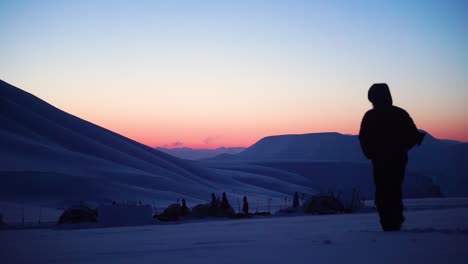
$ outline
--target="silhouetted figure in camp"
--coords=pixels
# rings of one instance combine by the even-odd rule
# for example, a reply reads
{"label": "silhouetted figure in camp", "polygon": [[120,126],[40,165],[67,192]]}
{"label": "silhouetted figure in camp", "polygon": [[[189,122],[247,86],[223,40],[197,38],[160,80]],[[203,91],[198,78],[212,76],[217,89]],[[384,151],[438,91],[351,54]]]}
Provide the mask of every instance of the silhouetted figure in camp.
{"label": "silhouetted figure in camp", "polygon": [[293,202],[293,208],[298,208],[299,206],[299,196],[298,192],[296,192],[294,193]]}
{"label": "silhouetted figure in camp", "polygon": [[361,125],[359,136],[361,147],[365,156],[372,161],[375,187],[375,203],[379,213],[380,218],[380,222],[384,231],[399,231],[404,220],[403,213],[402,194],[401,190],[408,158],[407,154],[410,149],[417,144],[421,144],[425,134],[419,132],[409,114],[404,110],[393,105],[391,94],[388,85],[384,83],[378,83],[371,86],[368,92],[368,99],[373,105],[373,109],[369,110],[364,116]]}
{"label": "silhouetted figure in camp", "polygon": [[243,198],[243,202],[242,213],[246,215],[250,214],[249,213],[249,207],[248,203],[247,198],[245,195]]}

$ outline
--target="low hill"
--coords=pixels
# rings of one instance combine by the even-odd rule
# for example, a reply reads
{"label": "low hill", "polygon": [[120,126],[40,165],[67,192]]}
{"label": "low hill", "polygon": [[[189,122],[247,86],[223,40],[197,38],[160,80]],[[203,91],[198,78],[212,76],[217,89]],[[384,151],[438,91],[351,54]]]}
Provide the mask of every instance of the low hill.
{"label": "low hill", "polygon": [[[369,163],[362,153],[357,136],[351,135],[345,135],[337,133],[313,133],[311,134],[287,135],[270,136],[263,138],[241,153],[234,155],[221,155],[210,159],[214,161],[310,161],[314,162],[323,161],[365,163]],[[468,143],[451,140],[444,140],[436,139],[428,133],[422,145],[414,147],[409,154],[409,159],[408,170],[423,175],[431,177],[431,179],[441,186],[443,194],[447,196],[468,196]]]}

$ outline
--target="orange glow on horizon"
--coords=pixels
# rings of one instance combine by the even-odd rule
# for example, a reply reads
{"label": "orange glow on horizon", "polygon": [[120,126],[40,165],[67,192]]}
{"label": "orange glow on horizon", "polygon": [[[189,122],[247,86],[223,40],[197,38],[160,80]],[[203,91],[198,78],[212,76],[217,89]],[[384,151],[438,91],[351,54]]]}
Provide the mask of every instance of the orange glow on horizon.
{"label": "orange glow on horizon", "polygon": [[[326,109],[320,112],[327,112],[327,117],[316,114],[319,110],[307,112],[306,110],[296,113],[289,114],[288,112],[262,113],[262,109],[248,114],[242,113],[229,113],[224,119],[219,116],[207,115],[186,116],[178,114],[171,117],[163,115],[157,116],[149,115],[152,119],[130,112],[119,112],[119,109],[101,109],[100,113],[91,112],[92,107],[75,109],[69,111],[79,117],[151,147],[161,147],[174,148],[185,147],[197,149],[213,149],[221,147],[249,147],[261,139],[268,136],[290,134],[301,134],[327,132],[335,132],[354,135],[358,134],[361,119],[368,105],[364,105],[362,109],[347,112],[338,108],[332,110]],[[439,139],[449,139],[468,142],[468,122],[459,120],[462,116],[450,118],[436,117],[432,114],[424,114],[420,111],[410,109],[414,113],[413,118],[417,126]]]}
{"label": "orange glow on horizon", "polygon": [[[103,126],[115,132],[123,135],[148,146],[153,147],[158,147],[175,148],[184,147],[196,149],[213,149],[221,147],[249,147],[264,137],[276,135],[317,133],[328,132],[337,132],[343,134],[357,135],[359,131],[359,126],[341,126],[337,124],[334,126],[322,126],[328,129],[321,129],[321,127],[312,125],[282,127],[280,126],[268,128],[252,127],[246,127],[242,129],[237,129],[230,133],[206,133],[201,129],[194,129],[191,131],[185,128],[175,129],[158,129],[158,127],[135,128],[136,126],[126,126],[121,123],[118,125]],[[418,125],[421,129],[425,130],[433,136],[439,139],[450,139],[464,142],[468,142],[468,134],[465,128],[455,127],[427,125]]]}

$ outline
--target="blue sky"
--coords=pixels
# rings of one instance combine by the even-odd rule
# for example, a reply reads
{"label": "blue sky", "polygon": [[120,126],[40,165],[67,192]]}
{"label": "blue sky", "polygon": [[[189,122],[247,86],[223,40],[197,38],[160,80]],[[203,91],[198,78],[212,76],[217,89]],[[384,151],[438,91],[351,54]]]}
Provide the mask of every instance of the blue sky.
{"label": "blue sky", "polygon": [[[468,140],[468,110],[465,105],[468,98],[468,30],[467,21],[468,1],[0,1],[0,32],[3,36],[0,46],[0,78],[36,95],[67,111],[149,145],[162,145],[179,141],[193,147],[209,147],[251,144],[263,136],[274,134],[332,131],[356,133],[362,115],[370,106],[366,98],[367,89],[373,82],[388,82],[396,103],[409,111],[419,126],[440,137]],[[217,138],[210,146],[203,146],[206,138]]]}

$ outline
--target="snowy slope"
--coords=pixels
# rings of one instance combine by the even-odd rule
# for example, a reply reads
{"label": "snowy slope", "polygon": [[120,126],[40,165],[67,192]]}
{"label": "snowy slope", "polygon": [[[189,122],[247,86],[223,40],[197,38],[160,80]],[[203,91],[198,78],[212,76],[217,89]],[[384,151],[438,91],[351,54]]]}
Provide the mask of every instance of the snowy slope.
{"label": "snowy slope", "polygon": [[[245,162],[224,164],[182,160],[139,143],[62,111],[34,96],[0,80],[0,161],[0,200],[21,203],[37,203],[48,206],[64,205],[71,201],[83,200],[97,202],[131,200],[152,203],[156,201],[160,207],[183,197],[192,202],[203,202],[209,200],[211,192],[220,193],[224,191],[234,200],[247,194],[251,199],[266,200],[268,196],[279,200],[291,195],[296,191],[307,194],[325,191],[331,191],[349,194],[357,185],[367,197],[373,192],[369,165],[357,166],[340,162],[313,166],[298,164],[287,167],[270,164],[252,164]],[[415,174],[410,189],[408,197],[430,197],[437,196],[432,183]],[[323,152],[326,157],[328,152],[318,146],[317,153]],[[332,135],[329,144],[333,143],[337,135]]]}
{"label": "snowy slope", "polygon": [[[204,161],[200,162],[205,167],[214,169],[219,173],[244,183],[262,188],[267,188],[271,190],[284,190],[284,186],[288,186],[291,193],[298,192],[307,194],[332,192],[341,196],[343,200],[351,199],[354,190],[358,191],[362,198],[373,199],[374,195],[374,187],[371,164],[362,163],[325,161],[274,161],[270,160],[260,161],[261,160],[251,161],[233,160],[235,161]],[[417,173],[409,172],[406,175],[403,188],[403,196],[407,198],[440,197],[440,188],[428,177]]]}
{"label": "snowy slope", "polygon": [[[192,202],[204,202],[210,199],[210,192],[220,193],[225,191],[234,199],[248,194],[250,198],[283,197],[297,191],[314,194],[318,189],[300,185],[291,179],[285,178],[279,180],[269,175],[257,175],[206,168],[198,163],[182,160],[158,151],[62,111],[34,96],[4,82],[0,82],[0,161],[0,200],[29,204],[34,203],[47,206],[60,206],[80,200],[99,202],[115,200],[120,201],[127,200],[136,201],[140,200],[150,203],[156,202],[160,207],[183,197]],[[265,184],[261,185],[251,182],[261,178]],[[250,177],[252,181],[245,181],[245,177]]]}
{"label": "snowy slope", "polygon": [[407,219],[402,232],[386,233],[381,231],[376,213],[336,215],[285,217],[243,220],[209,221],[170,225],[152,225],[132,227],[85,229],[79,230],[52,230],[48,229],[10,230],[0,231],[0,258],[8,263],[201,263],[205,264],[216,263],[398,263],[465,263],[468,258],[468,208],[459,207],[450,209],[430,209],[406,212]]}
{"label": "snowy slope", "polygon": [[[326,161],[343,162],[368,163],[362,153],[357,136],[348,135],[344,135],[337,133],[313,133],[311,134],[270,136],[262,139],[244,151],[236,155],[224,155],[213,158],[212,161],[307,161]],[[450,140],[439,140],[427,134],[422,146],[417,146],[410,151],[408,169],[413,172],[430,177],[440,186],[444,195],[449,196],[468,196],[468,143],[461,142]]]}
{"label": "snowy slope", "polygon": [[190,199],[204,199],[211,192],[231,182],[219,178],[211,172],[146,146],[57,109],[36,97],[0,80],[0,161],[0,199],[7,200],[51,200],[55,199],[68,200],[145,199],[174,200],[182,195]]}

